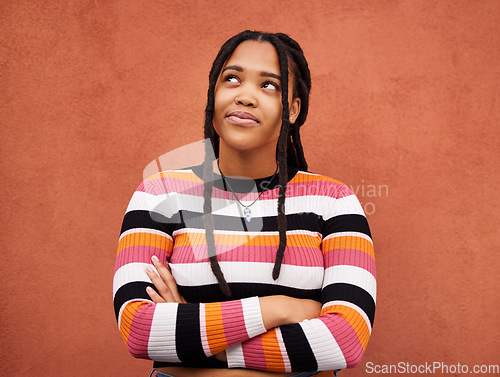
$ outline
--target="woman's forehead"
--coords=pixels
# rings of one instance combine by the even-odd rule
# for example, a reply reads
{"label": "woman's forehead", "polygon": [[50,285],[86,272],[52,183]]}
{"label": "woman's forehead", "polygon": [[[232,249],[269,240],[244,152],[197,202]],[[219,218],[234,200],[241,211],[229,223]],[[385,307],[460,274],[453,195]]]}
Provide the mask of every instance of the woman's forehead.
{"label": "woman's forehead", "polygon": [[277,75],[280,75],[279,59],[274,46],[268,42],[259,42],[251,40],[249,41],[244,41],[236,47],[232,54],[226,62],[223,68],[230,66],[236,66],[240,67],[244,70],[273,73]]}

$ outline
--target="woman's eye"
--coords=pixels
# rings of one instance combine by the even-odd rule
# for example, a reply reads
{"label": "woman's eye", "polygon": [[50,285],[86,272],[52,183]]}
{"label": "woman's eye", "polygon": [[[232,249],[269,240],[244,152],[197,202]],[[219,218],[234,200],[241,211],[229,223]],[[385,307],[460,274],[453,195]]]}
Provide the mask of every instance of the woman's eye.
{"label": "woman's eye", "polygon": [[263,84],[263,88],[267,89],[278,90],[279,88],[280,87],[276,84],[271,82],[267,82]]}
{"label": "woman's eye", "polygon": [[228,75],[225,79],[225,81],[232,83],[238,83],[238,81],[237,77],[232,75]]}

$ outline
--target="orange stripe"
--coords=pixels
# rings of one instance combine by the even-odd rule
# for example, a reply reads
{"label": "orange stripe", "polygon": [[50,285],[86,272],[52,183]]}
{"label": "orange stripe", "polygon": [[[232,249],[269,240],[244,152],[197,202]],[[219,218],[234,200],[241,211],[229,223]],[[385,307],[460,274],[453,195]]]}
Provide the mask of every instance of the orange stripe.
{"label": "orange stripe", "polygon": [[124,249],[131,246],[148,246],[162,249],[167,250],[171,250],[173,243],[168,237],[151,233],[143,232],[135,232],[122,237],[119,242],[117,253],[117,255]]}
{"label": "orange stripe", "polygon": [[312,175],[301,173],[297,173],[290,181],[290,183],[312,182],[319,181],[326,181],[336,183],[343,186],[343,182],[341,182],[332,178],[326,176],[320,175]]}
{"label": "orange stripe", "polygon": [[169,172],[164,171],[166,172],[160,172],[150,176],[150,177],[146,178],[146,180],[151,181],[161,178],[171,178],[192,182],[199,182],[202,180],[201,179],[191,172],[179,172],[167,171]]}
{"label": "orange stripe", "polygon": [[[265,245],[270,246],[279,246],[279,235],[255,235],[255,236],[247,234],[240,235],[216,233],[214,236],[216,244],[227,245],[261,246]],[[295,246],[306,247],[314,247],[319,248],[321,241],[320,236],[312,236],[304,234],[291,234],[287,236],[287,246],[291,247]],[[190,232],[176,235],[175,242],[175,246],[200,245],[205,245],[206,243],[205,235],[198,233],[188,233]]]}
{"label": "orange stripe", "polygon": [[[145,180],[154,180],[160,178],[173,178],[191,182],[201,182],[201,179],[197,175],[192,172],[170,171],[163,171],[150,176]],[[314,182],[324,181],[336,183],[340,185],[344,184],[343,182],[333,179],[333,178],[321,175],[313,175],[301,173],[297,173],[292,179],[289,183]]]}
{"label": "orange stripe", "polygon": [[224,333],[220,331],[223,327],[222,315],[221,302],[215,302],[213,303],[205,303],[205,315],[206,331],[207,339],[211,353],[215,354],[227,348],[228,347],[226,339]]}
{"label": "orange stripe", "polygon": [[262,342],[263,350],[266,361],[268,371],[279,372],[285,372],[285,367],[279,344],[276,333],[276,329],[272,329],[262,335]]}
{"label": "orange stripe", "polygon": [[332,305],[326,307],[322,309],[321,314],[330,313],[338,314],[348,322],[353,328],[356,332],[362,346],[365,350],[367,345],[370,334],[369,328],[365,320],[359,312],[349,307],[342,305]]}
{"label": "orange stripe", "polygon": [[146,302],[133,301],[135,302],[128,303],[125,307],[121,315],[120,320],[120,324],[119,329],[122,337],[126,344],[128,343],[129,333],[130,335],[130,329],[133,318],[135,314],[141,306],[149,304]]}
{"label": "orange stripe", "polygon": [[323,241],[322,247],[323,253],[326,253],[327,251],[343,249],[354,249],[363,251],[370,255],[373,258],[375,258],[374,253],[374,249],[372,243],[364,238],[355,236],[341,236],[337,237],[333,237]]}

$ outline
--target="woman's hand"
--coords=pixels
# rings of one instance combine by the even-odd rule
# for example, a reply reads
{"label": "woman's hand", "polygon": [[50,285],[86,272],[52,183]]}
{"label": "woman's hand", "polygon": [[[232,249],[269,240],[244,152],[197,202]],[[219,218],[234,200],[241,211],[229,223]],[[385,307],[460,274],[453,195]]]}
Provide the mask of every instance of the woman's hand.
{"label": "woman's hand", "polygon": [[158,274],[150,267],[146,267],[146,273],[157,289],[158,293],[149,286],[146,290],[148,294],[154,303],[174,302],[179,303],[186,303],[186,300],[179,294],[176,282],[171,273],[169,268],[164,265],[160,261],[156,256],[152,256],[152,262],[158,273]]}

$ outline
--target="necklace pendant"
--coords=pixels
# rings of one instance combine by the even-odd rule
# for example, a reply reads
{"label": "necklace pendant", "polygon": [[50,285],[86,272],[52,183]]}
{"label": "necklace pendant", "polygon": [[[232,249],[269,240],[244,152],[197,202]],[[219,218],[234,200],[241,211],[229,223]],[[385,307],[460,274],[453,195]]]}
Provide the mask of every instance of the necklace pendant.
{"label": "necklace pendant", "polygon": [[247,222],[251,222],[251,210],[249,208],[245,208],[244,212],[245,216]]}

